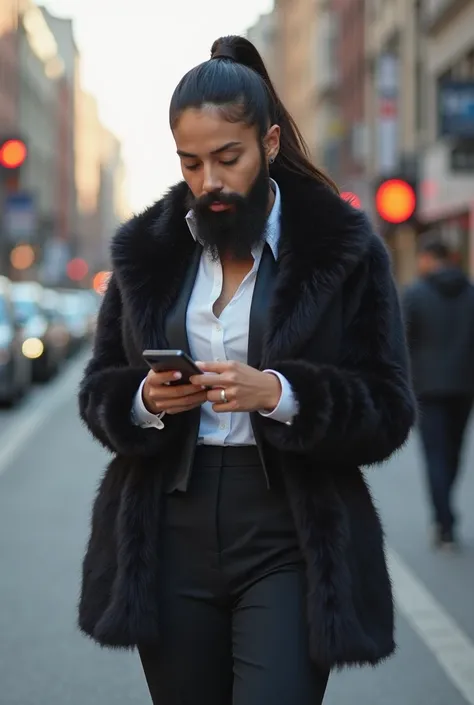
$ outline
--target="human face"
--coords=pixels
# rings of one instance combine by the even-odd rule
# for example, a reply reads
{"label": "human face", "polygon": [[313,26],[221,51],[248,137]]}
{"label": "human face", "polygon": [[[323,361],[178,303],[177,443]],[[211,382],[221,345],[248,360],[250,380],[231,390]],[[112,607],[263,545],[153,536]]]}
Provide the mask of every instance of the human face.
{"label": "human face", "polygon": [[[173,133],[181,163],[182,174],[196,200],[212,193],[226,195],[236,194],[244,197],[248,195],[262,167],[262,150],[267,160],[278,155],[280,130],[276,125],[270,128],[262,144],[258,137],[256,127],[247,125],[242,122],[228,122],[216,106],[205,106],[199,109],[189,108],[183,112],[174,128]],[[222,202],[210,208],[216,212],[228,209]]]}
{"label": "human face", "polygon": [[428,276],[440,268],[441,264],[439,260],[433,256],[430,252],[419,252],[417,259],[417,267],[419,276],[423,277]]}
{"label": "human face", "polygon": [[226,256],[238,259],[248,258],[252,249],[262,238],[268,213],[273,201],[273,195],[270,188],[266,152],[268,140],[263,144],[258,140],[256,131],[242,123],[230,123],[215,108],[198,110],[192,109],[184,112],[174,132],[184,176],[190,188],[188,206],[194,210],[200,238],[215,258]]}

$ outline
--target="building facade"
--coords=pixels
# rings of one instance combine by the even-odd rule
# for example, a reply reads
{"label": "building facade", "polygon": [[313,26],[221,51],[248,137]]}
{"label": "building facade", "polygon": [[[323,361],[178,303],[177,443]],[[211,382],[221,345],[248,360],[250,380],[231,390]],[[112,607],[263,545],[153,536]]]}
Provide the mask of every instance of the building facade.
{"label": "building facade", "polygon": [[[366,177],[372,193],[371,204],[371,215],[376,219],[373,196],[378,183],[387,178],[398,177],[417,182],[419,178],[420,156],[424,145],[426,116],[424,69],[424,57],[425,47],[421,21],[421,4],[416,0],[365,0],[365,56],[366,62],[365,93],[365,117],[367,128]],[[412,225],[392,229],[386,234],[387,240],[392,249],[396,276],[401,284],[410,281],[415,274],[418,228]]]}
{"label": "building facade", "polygon": [[121,143],[111,131],[103,127],[101,173],[98,209],[99,213],[100,229],[98,246],[93,267],[95,271],[106,270],[110,269],[110,241],[117,228],[130,214],[126,197],[125,170],[122,155]]}
{"label": "building facade", "polygon": [[273,83],[278,91],[279,73],[279,64],[278,43],[276,14],[274,11],[260,16],[255,24],[247,31],[247,38],[255,45],[262,57]]}
{"label": "building facade", "polygon": [[58,151],[58,83],[64,72],[64,65],[58,51],[57,43],[40,10],[34,3],[25,0],[21,9],[18,32],[19,54],[19,102],[18,131],[25,138],[28,148],[28,157],[22,170],[20,188],[23,194],[31,199],[36,216],[34,225],[29,236],[36,248],[37,262],[41,262],[46,244],[56,237],[58,225],[57,155]]}
{"label": "building facade", "polygon": [[57,150],[56,179],[58,199],[57,210],[57,225],[56,232],[59,239],[69,243],[73,249],[77,235],[77,205],[75,175],[75,100],[76,62],[78,58],[78,52],[74,37],[72,20],[55,17],[44,8],[40,8],[45,20],[55,39],[64,69],[58,80],[57,91]]}
{"label": "building facade", "polygon": [[[100,234],[99,201],[101,177],[102,127],[99,117],[97,101],[94,96],[83,90],[79,79],[76,84],[75,114],[75,174],[77,201],[77,227],[78,233],[76,254],[82,257],[88,262],[94,262],[97,247],[98,232]],[[76,67],[77,76],[80,77],[80,64],[78,60]]]}
{"label": "building facade", "polygon": [[425,227],[438,234],[461,252],[461,261],[469,272],[474,275],[474,2],[467,0],[425,0],[422,18],[426,39],[426,87],[427,125],[425,147],[421,162],[420,216]]}
{"label": "building facade", "polygon": [[337,74],[337,88],[336,99],[341,126],[337,157],[338,161],[338,170],[335,175],[341,189],[355,194],[365,209],[369,208],[372,196],[366,176],[366,161],[368,152],[365,101],[365,83],[366,79],[365,56],[365,0],[331,0],[331,10],[333,18],[335,51],[331,55]]}
{"label": "building facade", "polygon": [[318,138],[318,126],[316,118],[317,90],[317,31],[318,13],[320,6],[319,0],[275,0],[276,31],[278,39],[278,88],[283,101],[299,127],[308,146],[312,158],[320,162],[321,158],[320,150],[321,144]]}
{"label": "building facade", "polygon": [[17,81],[18,71],[18,44],[17,40],[18,0],[1,0],[0,5],[0,135],[4,134],[7,136],[16,127],[18,119],[18,85]]}

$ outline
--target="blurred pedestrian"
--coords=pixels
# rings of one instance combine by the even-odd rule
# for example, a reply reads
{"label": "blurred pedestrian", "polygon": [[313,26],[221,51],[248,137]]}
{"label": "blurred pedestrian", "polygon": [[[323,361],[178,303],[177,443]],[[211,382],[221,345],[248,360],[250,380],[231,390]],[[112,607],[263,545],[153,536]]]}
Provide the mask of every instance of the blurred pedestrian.
{"label": "blurred pedestrian", "polygon": [[[80,413],[92,432],[115,455],[103,479],[93,511],[91,537],[84,564],[79,626],[104,647],[138,647],[153,702],[166,705],[316,705],[322,702],[330,670],[337,666],[375,664],[393,653],[393,607],[381,527],[360,467],[384,460],[403,444],[415,418],[402,320],[386,250],[363,214],[341,199],[334,184],[307,159],[298,129],[277,96],[256,47],[241,37],[226,37],[215,42],[210,60],[191,70],[178,84],[171,101],[170,120],[184,179],[161,200],[120,228],[112,244],[113,274],[100,313],[95,348],[80,389]],[[203,363],[188,384],[170,386],[175,371],[147,373],[141,355],[145,348],[183,350]]]}
{"label": "blurred pedestrian", "polygon": [[474,288],[465,274],[455,264],[449,248],[440,240],[430,238],[422,242],[418,256],[419,277],[404,293],[404,306],[412,364],[413,382],[420,406],[420,430],[426,465],[427,481],[432,506],[435,547],[451,547],[455,546],[457,518],[453,506],[453,491],[458,474],[463,440],[474,397]]}

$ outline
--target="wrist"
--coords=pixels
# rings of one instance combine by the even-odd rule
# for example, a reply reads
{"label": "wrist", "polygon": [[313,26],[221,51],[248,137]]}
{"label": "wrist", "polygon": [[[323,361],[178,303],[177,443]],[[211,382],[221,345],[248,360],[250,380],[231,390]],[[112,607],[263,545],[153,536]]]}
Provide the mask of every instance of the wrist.
{"label": "wrist", "polygon": [[279,404],[282,392],[282,387],[278,376],[270,372],[264,372],[265,378],[266,376],[267,387],[264,399],[263,411],[269,413],[273,412]]}
{"label": "wrist", "polygon": [[146,389],[146,383],[145,383],[142,389],[141,396],[143,405],[147,412],[151,414],[156,415],[158,412],[154,409],[152,404],[148,397]]}

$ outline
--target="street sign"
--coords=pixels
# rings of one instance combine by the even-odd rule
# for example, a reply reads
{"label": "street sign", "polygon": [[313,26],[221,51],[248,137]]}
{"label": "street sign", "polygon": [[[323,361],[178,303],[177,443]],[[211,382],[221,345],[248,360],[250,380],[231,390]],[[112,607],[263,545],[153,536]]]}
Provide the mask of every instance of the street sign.
{"label": "street sign", "polygon": [[462,137],[474,137],[474,80],[467,80],[465,81],[447,81],[440,84],[439,89],[439,128],[441,136]]}
{"label": "street sign", "polygon": [[35,200],[31,194],[24,192],[11,193],[6,195],[4,203],[4,217],[3,228],[8,239],[13,242],[25,241],[29,242],[34,240],[37,232],[37,212]]}

